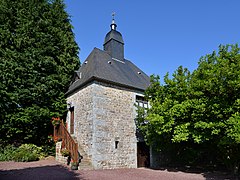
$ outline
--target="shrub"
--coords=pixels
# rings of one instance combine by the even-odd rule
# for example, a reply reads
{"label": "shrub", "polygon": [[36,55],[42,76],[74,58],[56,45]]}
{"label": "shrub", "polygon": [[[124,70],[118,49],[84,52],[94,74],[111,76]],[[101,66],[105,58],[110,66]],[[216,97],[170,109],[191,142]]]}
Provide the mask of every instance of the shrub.
{"label": "shrub", "polygon": [[41,159],[45,157],[45,155],[42,151],[42,148],[37,146],[33,144],[22,144],[21,146],[17,148],[11,145],[6,146],[5,148],[0,151],[0,161],[11,161],[11,160],[20,162],[24,162],[35,161]]}
{"label": "shrub", "polygon": [[17,148],[11,145],[6,146],[5,148],[1,147],[0,150],[0,161],[8,161],[12,160],[12,156],[14,152],[15,152]]}
{"label": "shrub", "polygon": [[18,150],[14,152],[13,156],[13,160],[19,162],[24,162],[35,161],[39,160],[39,158],[37,154],[29,151],[25,149],[18,149]]}
{"label": "shrub", "polygon": [[47,156],[55,156],[55,150],[56,152],[55,145],[54,141],[52,141],[45,144],[46,145],[41,146],[43,151],[42,152]]}
{"label": "shrub", "polygon": [[28,161],[26,162],[31,161],[35,161],[43,158],[44,157],[45,157],[43,153],[42,152],[42,148],[37,146],[33,144],[22,144],[15,152],[14,156],[13,154],[14,161],[22,161],[20,162]]}

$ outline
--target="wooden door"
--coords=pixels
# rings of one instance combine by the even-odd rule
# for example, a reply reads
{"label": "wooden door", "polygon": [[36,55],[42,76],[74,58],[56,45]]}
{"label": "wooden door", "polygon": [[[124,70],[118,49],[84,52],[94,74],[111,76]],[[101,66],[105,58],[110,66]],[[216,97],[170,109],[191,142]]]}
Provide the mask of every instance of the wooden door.
{"label": "wooden door", "polygon": [[74,107],[73,107],[71,108],[70,109],[70,134],[74,134]]}
{"label": "wooden door", "polygon": [[147,146],[145,142],[138,142],[137,145],[137,163],[138,167],[149,167],[150,165],[150,151],[149,146]]}

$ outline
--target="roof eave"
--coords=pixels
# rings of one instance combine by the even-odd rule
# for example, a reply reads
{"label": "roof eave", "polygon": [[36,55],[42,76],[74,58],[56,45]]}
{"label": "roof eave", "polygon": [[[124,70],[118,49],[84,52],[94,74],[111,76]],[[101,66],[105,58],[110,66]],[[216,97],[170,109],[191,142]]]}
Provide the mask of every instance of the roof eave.
{"label": "roof eave", "polygon": [[80,89],[86,85],[94,81],[104,82],[112,85],[116,85],[117,86],[126,88],[132,90],[144,92],[147,89],[139,88],[141,87],[136,87],[124,84],[123,84],[116,82],[111,81],[97,77],[93,76],[78,86],[69,91],[68,90],[65,94],[65,96],[69,97],[67,96],[74,94],[74,92]]}

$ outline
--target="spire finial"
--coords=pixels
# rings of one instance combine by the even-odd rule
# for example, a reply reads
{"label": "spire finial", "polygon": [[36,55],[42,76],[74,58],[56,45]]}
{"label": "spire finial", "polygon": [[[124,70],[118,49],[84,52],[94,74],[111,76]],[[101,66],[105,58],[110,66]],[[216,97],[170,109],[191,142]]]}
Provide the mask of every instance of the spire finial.
{"label": "spire finial", "polygon": [[114,22],[115,13],[116,12],[112,12],[112,19]]}
{"label": "spire finial", "polygon": [[115,23],[115,17],[116,13],[114,12],[112,12],[112,22],[110,26],[111,28],[111,30],[116,30],[117,25]]}

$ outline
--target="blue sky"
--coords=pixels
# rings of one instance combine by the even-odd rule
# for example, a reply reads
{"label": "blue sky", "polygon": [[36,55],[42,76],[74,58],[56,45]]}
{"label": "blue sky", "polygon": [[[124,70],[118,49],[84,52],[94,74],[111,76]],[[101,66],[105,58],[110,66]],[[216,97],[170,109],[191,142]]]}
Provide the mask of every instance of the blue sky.
{"label": "blue sky", "polygon": [[240,0],[147,0],[65,0],[66,8],[71,18],[76,41],[80,48],[80,61],[83,62],[95,47],[102,49],[105,36],[110,29],[112,11],[116,13],[115,19],[118,26],[117,29],[123,36],[125,44],[125,58],[130,60],[134,63],[148,75],[157,74],[162,78],[168,72],[171,74],[181,65],[192,71],[197,68],[198,64],[199,58],[218,49],[219,44],[231,44],[240,43]]}

